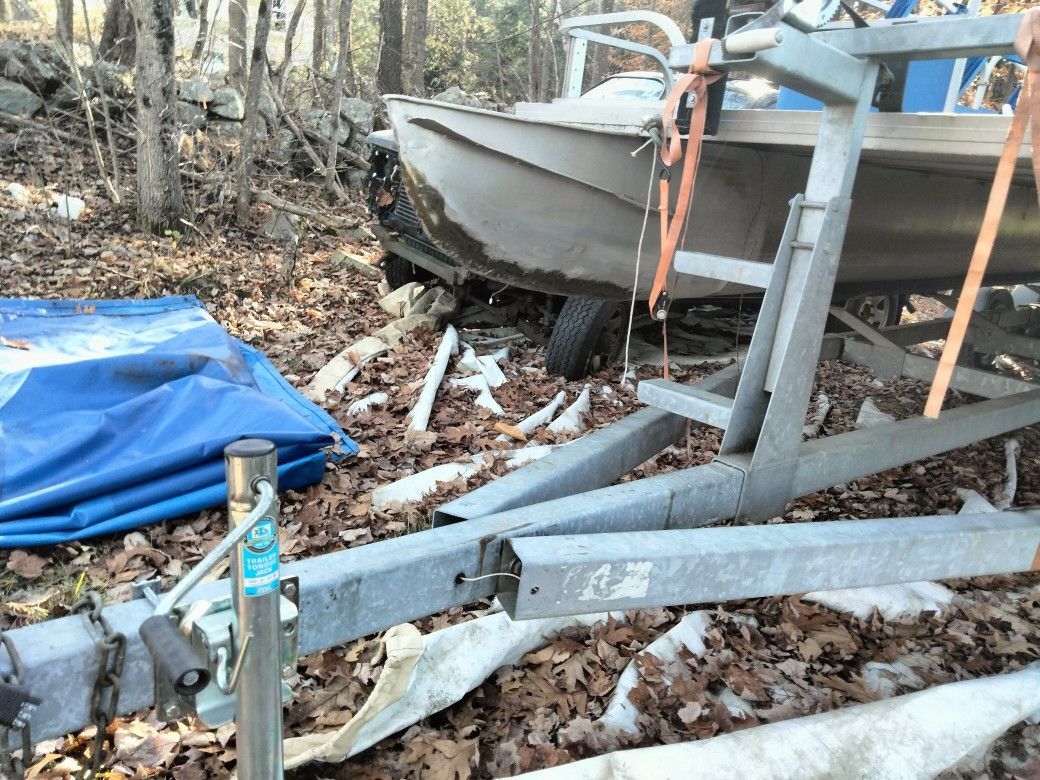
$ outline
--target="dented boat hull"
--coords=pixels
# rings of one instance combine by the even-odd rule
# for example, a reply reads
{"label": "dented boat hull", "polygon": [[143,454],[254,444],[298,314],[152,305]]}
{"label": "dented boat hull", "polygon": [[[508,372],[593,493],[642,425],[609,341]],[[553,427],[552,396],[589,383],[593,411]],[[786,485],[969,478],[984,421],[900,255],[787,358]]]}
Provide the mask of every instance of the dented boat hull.
{"label": "dented boat hull", "polygon": [[[386,100],[410,199],[427,234],[437,246],[472,271],[502,283],[552,294],[621,299],[632,294],[641,232],[646,221],[638,278],[639,294],[648,292],[658,257],[657,170],[650,171],[654,153],[635,123],[612,127],[563,124],[564,112],[549,108],[519,116],[391,95]],[[1006,123],[1002,117],[969,117],[982,130],[934,153],[930,144],[964,127],[941,115],[873,115],[858,176],[838,280],[839,292],[944,289],[964,275],[984,208]],[[787,217],[789,200],[804,188],[815,138],[812,112],[748,111],[725,113],[720,135],[705,144],[685,246],[688,250],[759,260],[772,260]],[[1023,168],[1010,197],[988,277],[991,283],[1040,281],[1040,220],[1036,192]],[[699,277],[679,276],[672,288],[677,297],[696,298],[739,293],[742,287]]]}

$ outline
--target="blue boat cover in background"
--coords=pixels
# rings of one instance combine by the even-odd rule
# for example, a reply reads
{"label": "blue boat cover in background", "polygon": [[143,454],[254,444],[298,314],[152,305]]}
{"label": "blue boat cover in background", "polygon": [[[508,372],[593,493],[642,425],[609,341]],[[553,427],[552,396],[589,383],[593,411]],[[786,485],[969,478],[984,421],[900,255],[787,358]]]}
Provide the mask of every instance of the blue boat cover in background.
{"label": "blue boat cover in background", "polygon": [[319,482],[324,472],[326,449],[339,444],[338,457],[358,450],[331,417],[292,388],[262,353],[232,338],[193,296],[136,301],[47,301],[0,299],[0,548],[57,543],[125,530],[224,504],[226,500],[223,448],[236,439],[259,436],[278,445],[279,487],[285,490]]}

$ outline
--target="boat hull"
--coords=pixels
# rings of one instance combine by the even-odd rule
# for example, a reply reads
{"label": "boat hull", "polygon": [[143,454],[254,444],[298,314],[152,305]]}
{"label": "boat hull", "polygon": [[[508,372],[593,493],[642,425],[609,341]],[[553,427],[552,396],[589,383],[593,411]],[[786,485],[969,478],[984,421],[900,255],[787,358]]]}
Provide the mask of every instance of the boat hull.
{"label": "boat hull", "polygon": [[[649,291],[658,256],[657,172],[650,172],[654,151],[634,129],[598,130],[408,98],[390,97],[387,102],[410,197],[426,232],[438,247],[478,274],[506,284],[552,294],[621,299],[630,296],[635,279],[639,295]],[[853,207],[839,271],[838,286],[847,293],[893,289],[944,289],[964,275],[989,191],[986,160],[906,154],[888,148],[864,153],[853,197]],[[705,144],[685,245],[688,250],[759,260],[772,260],[786,220],[789,200],[804,188],[813,151],[803,138],[780,143],[727,142],[722,136]],[[990,268],[990,281],[1035,281],[1040,279],[1040,218],[1035,189],[1024,175],[1013,187]],[[743,288],[715,280],[679,275],[671,288],[676,297],[696,298],[739,293]],[[747,112],[772,115],[771,121],[783,123],[786,112]],[[636,263],[644,219],[646,224],[637,278]]]}

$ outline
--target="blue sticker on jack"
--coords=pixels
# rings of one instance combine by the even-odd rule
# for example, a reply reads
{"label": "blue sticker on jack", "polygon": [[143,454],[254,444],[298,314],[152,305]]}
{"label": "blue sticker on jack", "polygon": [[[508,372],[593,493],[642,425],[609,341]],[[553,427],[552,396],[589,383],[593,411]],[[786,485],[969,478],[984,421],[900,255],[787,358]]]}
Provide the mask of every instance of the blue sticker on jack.
{"label": "blue sticker on jack", "polygon": [[259,521],[248,534],[241,548],[241,567],[245,596],[250,597],[262,596],[278,589],[279,579],[279,551],[277,526],[272,518],[266,517]]}

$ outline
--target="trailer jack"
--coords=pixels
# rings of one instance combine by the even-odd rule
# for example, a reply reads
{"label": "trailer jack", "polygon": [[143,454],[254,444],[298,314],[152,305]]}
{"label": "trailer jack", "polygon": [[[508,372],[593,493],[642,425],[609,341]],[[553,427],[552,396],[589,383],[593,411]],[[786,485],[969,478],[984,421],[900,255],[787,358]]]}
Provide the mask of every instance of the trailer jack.
{"label": "trailer jack", "polygon": [[[246,780],[282,778],[282,704],[291,700],[291,689],[282,680],[296,671],[299,587],[296,578],[280,579],[279,567],[276,447],[269,441],[251,439],[236,442],[225,448],[230,532],[170,592],[160,595],[155,592],[155,582],[141,584],[139,591],[154,604],[154,614],[140,625],[140,637],[154,660],[154,696],[160,718],[175,719],[194,713],[211,729],[232,721],[236,722],[238,775]],[[188,594],[227,556],[231,559],[232,595],[216,600],[187,601]]]}

